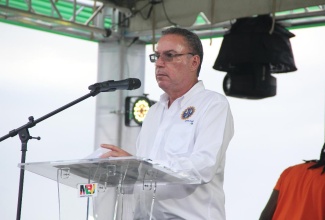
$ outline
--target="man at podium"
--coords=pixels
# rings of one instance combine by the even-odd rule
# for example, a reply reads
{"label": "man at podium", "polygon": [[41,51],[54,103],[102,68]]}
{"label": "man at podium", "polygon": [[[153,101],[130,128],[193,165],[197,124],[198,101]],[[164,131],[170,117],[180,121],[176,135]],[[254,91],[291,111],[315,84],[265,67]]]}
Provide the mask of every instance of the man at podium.
{"label": "man at podium", "polygon": [[[158,85],[165,93],[161,95],[160,100],[151,107],[143,123],[136,145],[136,156],[149,158],[165,166],[175,170],[185,170],[195,174],[201,179],[201,184],[171,185],[159,186],[157,189],[154,208],[151,213],[149,201],[144,197],[137,199],[142,206],[136,210],[135,219],[143,219],[152,214],[153,219],[221,220],[225,220],[225,197],[223,188],[226,151],[234,132],[233,119],[229,104],[225,96],[213,91],[205,89],[203,82],[198,79],[203,58],[203,49],[200,39],[196,34],[181,28],[170,28],[163,31],[162,35],[157,44],[155,52],[149,56],[151,62],[155,63],[155,74]],[[102,143],[101,147],[111,150],[101,156],[102,158],[131,156],[131,154],[116,146]]]}

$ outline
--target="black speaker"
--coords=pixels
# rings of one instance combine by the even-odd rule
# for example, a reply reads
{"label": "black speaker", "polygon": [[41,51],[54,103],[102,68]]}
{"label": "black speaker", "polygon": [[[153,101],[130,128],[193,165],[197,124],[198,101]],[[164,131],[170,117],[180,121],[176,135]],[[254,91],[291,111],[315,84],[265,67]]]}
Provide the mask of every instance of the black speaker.
{"label": "black speaker", "polygon": [[239,68],[234,69],[230,72],[228,72],[224,79],[223,84],[223,89],[226,95],[238,98],[253,99],[260,99],[275,96],[276,94],[276,78],[271,75],[268,67],[261,65],[255,64],[253,65],[246,65]]}
{"label": "black speaker", "polygon": [[275,73],[280,73],[296,71],[297,69],[295,65],[293,54],[289,38],[296,36],[290,32],[278,23],[274,23],[274,27],[272,27],[272,17],[269,15],[260,15],[255,17],[237,19],[228,32],[224,36],[222,44],[217,58],[213,67],[216,70],[227,72],[226,76],[223,83],[223,88],[226,95],[240,98],[257,99],[276,96],[276,79],[270,74]]}

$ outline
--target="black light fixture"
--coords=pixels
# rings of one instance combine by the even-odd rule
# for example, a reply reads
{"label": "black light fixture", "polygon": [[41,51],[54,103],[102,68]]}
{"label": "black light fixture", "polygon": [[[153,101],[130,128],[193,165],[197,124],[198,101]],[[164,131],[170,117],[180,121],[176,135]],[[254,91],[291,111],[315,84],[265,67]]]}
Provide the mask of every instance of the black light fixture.
{"label": "black light fixture", "polygon": [[226,95],[239,98],[258,99],[275,96],[276,94],[276,78],[271,75],[271,73],[282,73],[296,71],[295,63],[289,38],[296,36],[279,24],[273,21],[271,15],[261,15],[255,17],[238,19],[224,36],[222,44],[217,58],[214,64],[213,68],[217,70],[227,72],[223,82],[223,88]]}
{"label": "black light fixture", "polygon": [[141,126],[144,119],[148,111],[152,104],[156,103],[155,102],[148,99],[146,94],[143,96],[132,96],[126,97],[125,102],[125,125],[130,127]]}

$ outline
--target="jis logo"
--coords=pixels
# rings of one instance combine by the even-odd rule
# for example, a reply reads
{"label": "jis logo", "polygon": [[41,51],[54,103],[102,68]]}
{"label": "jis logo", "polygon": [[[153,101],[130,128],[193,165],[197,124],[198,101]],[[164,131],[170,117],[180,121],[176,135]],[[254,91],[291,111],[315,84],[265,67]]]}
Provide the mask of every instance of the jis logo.
{"label": "jis logo", "polygon": [[191,120],[185,120],[191,117],[194,113],[195,112],[195,108],[192,106],[191,106],[187,108],[182,112],[181,117],[183,120],[189,121]]}

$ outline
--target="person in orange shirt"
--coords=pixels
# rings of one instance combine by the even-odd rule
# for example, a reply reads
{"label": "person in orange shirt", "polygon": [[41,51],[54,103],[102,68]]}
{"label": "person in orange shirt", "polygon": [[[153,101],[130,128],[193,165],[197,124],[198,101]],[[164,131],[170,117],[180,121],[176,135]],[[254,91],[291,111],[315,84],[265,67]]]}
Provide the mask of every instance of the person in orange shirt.
{"label": "person in orange shirt", "polygon": [[305,161],[305,163],[299,164],[289,167],[283,171],[276,184],[270,197],[270,198],[261,214],[260,220],[324,220],[325,218],[325,145],[324,143],[319,160],[313,160]]}

